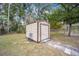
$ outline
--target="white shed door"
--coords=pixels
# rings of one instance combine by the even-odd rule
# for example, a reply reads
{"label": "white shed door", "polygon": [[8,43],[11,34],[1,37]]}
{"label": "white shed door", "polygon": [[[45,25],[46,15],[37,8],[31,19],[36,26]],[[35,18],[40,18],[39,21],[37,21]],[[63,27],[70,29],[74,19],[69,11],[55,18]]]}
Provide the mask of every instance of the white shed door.
{"label": "white shed door", "polygon": [[48,39],[48,25],[46,24],[41,24],[40,27],[40,35],[41,41]]}

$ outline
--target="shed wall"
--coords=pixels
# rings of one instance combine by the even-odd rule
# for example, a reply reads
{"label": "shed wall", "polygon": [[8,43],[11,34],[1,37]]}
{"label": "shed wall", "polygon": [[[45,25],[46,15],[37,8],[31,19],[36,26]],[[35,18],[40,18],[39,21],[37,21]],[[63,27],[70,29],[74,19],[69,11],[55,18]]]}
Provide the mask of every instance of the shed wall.
{"label": "shed wall", "polygon": [[26,37],[27,37],[35,41],[37,41],[37,23],[33,23],[26,26]]}
{"label": "shed wall", "polygon": [[48,34],[50,34],[49,31],[49,23],[47,22],[35,22],[37,23],[33,23],[26,26],[26,37],[31,39],[37,42],[38,42],[48,39],[50,35]]}
{"label": "shed wall", "polygon": [[49,38],[49,23],[47,22],[40,22],[39,25],[39,37],[40,41],[41,41],[45,40]]}

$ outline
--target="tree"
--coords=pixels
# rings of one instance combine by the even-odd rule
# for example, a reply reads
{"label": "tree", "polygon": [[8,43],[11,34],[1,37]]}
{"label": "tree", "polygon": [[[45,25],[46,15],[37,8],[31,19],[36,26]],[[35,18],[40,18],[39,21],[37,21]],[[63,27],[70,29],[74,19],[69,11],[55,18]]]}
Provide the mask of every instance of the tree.
{"label": "tree", "polygon": [[62,27],[61,20],[61,14],[60,16],[61,10],[60,9],[56,9],[52,11],[51,14],[46,14],[46,16],[50,23],[50,28],[53,29],[60,29]]}
{"label": "tree", "polygon": [[44,16],[46,11],[50,12],[50,8],[52,11],[52,4],[46,4],[48,3],[44,4],[38,3],[39,4],[34,4],[35,8],[35,10],[36,16],[35,14],[36,18],[36,19],[41,20],[46,20],[46,18]]}
{"label": "tree", "polygon": [[[24,7],[22,7],[23,4],[20,4],[18,3],[18,4],[14,4],[14,3],[13,4],[3,4],[3,10],[4,12],[2,13],[7,16],[7,25],[8,25],[7,28],[9,28],[7,30],[10,29],[10,31],[16,31],[19,28],[15,26],[19,26],[20,27],[19,25],[23,19],[24,20],[25,10]],[[16,17],[16,18],[15,17]],[[18,17],[18,18],[17,17]],[[16,28],[16,29],[15,28]],[[15,30],[14,30],[15,29]],[[9,32],[9,31],[8,32]]]}
{"label": "tree", "polygon": [[2,34],[6,33],[7,21],[7,17],[4,13],[4,7],[3,9],[4,4],[0,4],[0,34]]}
{"label": "tree", "polygon": [[71,33],[72,24],[79,22],[79,4],[61,4],[62,17],[63,21],[67,24],[69,25],[69,31],[68,29],[69,33],[68,31],[68,36],[72,36],[70,35]]}
{"label": "tree", "polygon": [[71,34],[72,23],[73,24],[74,24],[78,22],[79,22],[79,4],[58,4],[59,6],[60,7],[54,10],[52,11],[54,12],[50,12],[52,13],[47,15],[49,16],[47,16],[51,24],[54,23],[55,20],[55,24],[57,22],[62,22],[63,20],[64,24],[68,24],[69,25],[68,36],[72,35]]}
{"label": "tree", "polygon": [[9,32],[9,23],[10,17],[9,19],[10,13],[10,2],[8,5],[8,34]]}

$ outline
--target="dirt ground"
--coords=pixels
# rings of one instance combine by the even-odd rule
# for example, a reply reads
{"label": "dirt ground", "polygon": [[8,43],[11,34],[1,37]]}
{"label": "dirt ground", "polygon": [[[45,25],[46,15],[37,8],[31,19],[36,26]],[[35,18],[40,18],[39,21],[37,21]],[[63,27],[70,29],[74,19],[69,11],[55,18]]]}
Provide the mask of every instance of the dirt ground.
{"label": "dirt ground", "polygon": [[64,56],[68,55],[63,52],[57,49],[53,48],[49,46],[47,46],[43,43],[38,43],[31,41],[29,41],[29,40],[25,38],[25,34],[6,34],[8,35],[4,35],[0,36],[0,56]]}
{"label": "dirt ground", "polygon": [[56,32],[52,32],[51,35],[51,39],[62,43],[64,44],[68,44],[74,47],[75,47],[79,48],[79,36],[77,36],[71,35],[71,37],[67,37],[69,36],[63,34],[63,33]]}

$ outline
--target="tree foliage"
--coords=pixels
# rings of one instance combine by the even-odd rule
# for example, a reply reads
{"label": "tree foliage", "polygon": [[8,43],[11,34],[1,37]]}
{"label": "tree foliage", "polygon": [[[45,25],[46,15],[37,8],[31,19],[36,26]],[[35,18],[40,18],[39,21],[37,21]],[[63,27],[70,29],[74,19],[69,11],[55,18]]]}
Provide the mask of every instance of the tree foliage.
{"label": "tree foliage", "polygon": [[[4,29],[6,27],[8,27],[8,21],[9,21],[10,31],[13,32],[11,31],[15,32],[19,32],[24,31],[24,32],[26,31],[21,29],[25,29],[26,21],[28,24],[31,20],[32,22],[32,19],[29,18],[32,17],[33,18],[33,21],[38,20],[49,20],[50,24],[51,24],[51,28],[56,28],[54,29],[61,28],[62,24],[63,21],[65,23],[63,24],[68,24],[69,26],[69,34],[68,35],[70,36],[72,24],[78,23],[79,21],[79,4],[73,4],[75,3],[71,4],[72,3],[68,4],[64,4],[66,3],[60,4],[55,4],[53,7],[53,4],[51,4],[45,3],[47,4],[41,3],[43,4],[39,3],[34,4],[32,3],[26,3],[28,4],[22,3],[24,4],[19,3],[15,4],[17,3],[11,3],[10,6],[9,12],[10,16],[9,14],[9,20],[8,19],[8,10],[9,4],[3,3],[5,4],[0,4],[1,8],[0,6],[0,24],[3,25]],[[6,24],[5,26],[4,28],[4,24]],[[59,7],[56,7],[57,6]]]}

